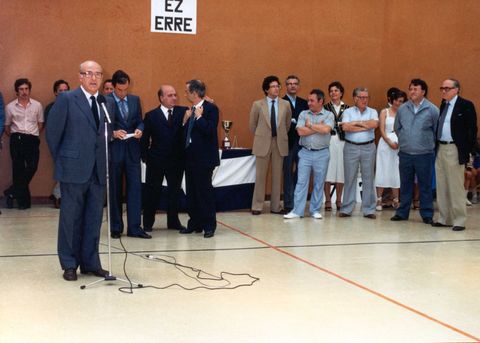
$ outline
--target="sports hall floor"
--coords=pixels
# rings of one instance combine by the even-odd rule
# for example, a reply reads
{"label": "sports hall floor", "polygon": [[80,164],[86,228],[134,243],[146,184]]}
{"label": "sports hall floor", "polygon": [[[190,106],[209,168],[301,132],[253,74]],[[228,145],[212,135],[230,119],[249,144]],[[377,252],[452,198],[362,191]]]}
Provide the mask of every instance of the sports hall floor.
{"label": "sports hall floor", "polygon": [[[164,287],[175,283],[190,289],[199,286],[224,289],[211,290],[203,289],[185,290],[177,286],[164,289],[147,288],[130,290],[124,282],[103,282],[82,290],[80,286],[99,279],[93,276],[80,275],[77,282],[63,281],[56,253],[56,238],[58,211],[45,205],[38,205],[27,211],[2,209],[0,217],[0,343],[21,342],[262,342],[480,342],[480,203],[468,209],[467,230],[462,232],[433,228],[422,223],[417,210],[412,212],[409,222],[390,222],[393,211],[385,209],[376,220],[365,219],[356,211],[352,218],[337,218],[334,211],[325,215],[323,221],[307,218],[285,221],[280,215],[266,214],[254,217],[248,212],[219,213],[217,234],[210,240],[198,234],[184,235],[162,228],[165,224],[164,214],[158,214],[152,240],[124,237],[122,241],[129,252],[126,267],[129,278],[146,286]],[[124,259],[119,240],[113,240],[112,270],[114,275],[123,278]],[[107,237],[104,226],[100,245],[103,267],[108,268]],[[178,264],[203,270],[210,275],[200,273],[201,280],[195,280],[196,270],[173,265],[174,258]],[[223,272],[246,275],[224,274],[224,280],[215,280]]]}

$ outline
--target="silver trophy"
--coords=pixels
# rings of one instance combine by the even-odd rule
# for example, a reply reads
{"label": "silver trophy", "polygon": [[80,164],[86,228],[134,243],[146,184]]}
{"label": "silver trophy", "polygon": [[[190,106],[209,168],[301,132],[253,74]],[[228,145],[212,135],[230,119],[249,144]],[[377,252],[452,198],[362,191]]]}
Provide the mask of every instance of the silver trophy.
{"label": "silver trophy", "polygon": [[222,149],[229,149],[232,147],[231,142],[228,136],[229,133],[233,125],[233,121],[227,120],[222,120],[222,125],[223,129],[225,132],[225,136],[222,143]]}

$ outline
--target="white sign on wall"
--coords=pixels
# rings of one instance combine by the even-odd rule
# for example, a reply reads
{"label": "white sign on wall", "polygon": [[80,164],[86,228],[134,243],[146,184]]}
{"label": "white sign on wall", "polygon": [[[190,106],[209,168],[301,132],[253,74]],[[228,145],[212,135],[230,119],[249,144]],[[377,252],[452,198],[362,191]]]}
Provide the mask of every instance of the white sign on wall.
{"label": "white sign on wall", "polygon": [[151,32],[177,33],[180,34],[196,34],[196,30],[197,14],[196,15],[197,0],[151,0]]}

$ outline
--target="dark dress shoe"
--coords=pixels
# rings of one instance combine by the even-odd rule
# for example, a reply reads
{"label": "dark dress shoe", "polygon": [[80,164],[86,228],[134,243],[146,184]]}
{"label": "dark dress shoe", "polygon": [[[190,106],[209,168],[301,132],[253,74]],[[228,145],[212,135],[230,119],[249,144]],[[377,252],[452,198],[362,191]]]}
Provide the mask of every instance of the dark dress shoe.
{"label": "dark dress shoe", "polygon": [[67,281],[76,281],[77,279],[77,274],[75,269],[71,268],[66,268],[63,274],[63,278]]}
{"label": "dark dress shoe", "polygon": [[186,228],[185,226],[181,225],[177,225],[173,226],[168,226],[166,227],[170,230],[179,230],[177,231],[185,230]]}
{"label": "dark dress shoe", "polygon": [[30,208],[32,206],[21,204],[23,205],[18,205],[18,209],[21,210],[25,210]]}
{"label": "dark dress shoe", "polygon": [[363,216],[366,218],[371,219],[376,219],[376,215],[374,214],[368,214]]}
{"label": "dark dress shoe", "polygon": [[351,215],[346,213],[340,212],[338,213],[338,217],[344,218],[349,217],[351,217]]}
{"label": "dark dress shoe", "polygon": [[136,238],[151,239],[152,237],[152,236],[143,231],[140,232],[135,234],[127,234],[128,237]]}
{"label": "dark dress shoe", "polygon": [[424,224],[426,224],[430,225],[434,222],[433,221],[431,217],[427,217],[422,219]]}
{"label": "dark dress shoe", "polygon": [[263,212],[256,210],[252,210],[251,213],[253,215],[259,215]]}
{"label": "dark dress shoe", "polygon": [[144,227],[143,231],[144,230],[146,232],[152,232],[153,230],[153,228],[151,227]]}
{"label": "dark dress shoe", "polygon": [[461,231],[465,230],[465,227],[461,226],[453,226],[452,230],[455,231]]}
{"label": "dark dress shoe", "polygon": [[81,274],[93,274],[94,276],[101,277],[105,277],[109,275],[109,271],[105,270],[101,268],[100,269],[93,271],[87,271],[81,270]]}
{"label": "dark dress shoe", "polygon": [[431,225],[433,227],[449,227],[449,225],[446,225],[439,222],[432,222]]}
{"label": "dark dress shoe", "polygon": [[210,238],[214,236],[214,231],[210,231],[212,232],[205,232],[204,234],[204,238]]}
{"label": "dark dress shoe", "polygon": [[201,229],[185,228],[184,228],[179,231],[180,234],[190,234],[194,232],[196,233],[200,233],[204,231]]}
{"label": "dark dress shoe", "polygon": [[283,210],[277,211],[269,211],[273,214],[278,214],[283,215],[288,213],[287,211],[282,209]]}
{"label": "dark dress shoe", "polygon": [[119,239],[121,237],[121,233],[117,232],[113,232],[115,233],[111,233],[111,238],[115,239]]}
{"label": "dark dress shoe", "polygon": [[400,216],[395,214],[394,216],[389,219],[392,221],[403,221],[408,219],[401,217]]}
{"label": "dark dress shoe", "polygon": [[61,200],[56,198],[55,198],[54,202],[54,206],[56,209],[60,209],[61,205]]}
{"label": "dark dress shoe", "polygon": [[11,209],[13,208],[14,203],[14,199],[12,195],[7,195],[6,198],[6,208]]}

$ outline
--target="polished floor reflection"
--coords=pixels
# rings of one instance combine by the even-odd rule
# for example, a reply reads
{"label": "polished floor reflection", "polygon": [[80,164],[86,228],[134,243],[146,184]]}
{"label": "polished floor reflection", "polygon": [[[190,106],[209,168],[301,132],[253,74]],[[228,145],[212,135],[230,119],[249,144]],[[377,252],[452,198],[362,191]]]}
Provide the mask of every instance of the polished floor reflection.
{"label": "polished floor reflection", "polygon": [[[56,252],[58,210],[44,206],[36,206],[26,211],[2,209],[0,217],[0,342],[287,342],[480,342],[480,204],[468,208],[467,231],[454,232],[447,228],[436,229],[422,223],[417,211],[413,211],[409,222],[390,222],[393,211],[385,210],[374,220],[364,218],[357,212],[350,218],[335,218],[335,211],[324,213],[323,221],[310,218],[284,220],[281,215],[267,214],[253,216],[248,212],[219,213],[215,238],[205,239],[199,234],[183,235],[161,228],[166,225],[164,214],[158,214],[152,240],[122,237],[123,244],[129,252],[125,267],[129,279],[155,288],[134,289],[131,294],[118,291],[123,282],[102,282],[81,291],[80,286],[96,280],[94,276],[79,275],[78,282],[63,281]],[[112,273],[124,279],[124,256],[119,240],[112,240]],[[107,238],[104,225],[101,243],[103,268],[108,267]],[[205,287],[187,291],[177,286],[161,289],[172,284],[178,284],[186,288]],[[215,280],[223,272],[248,275],[223,274],[226,280]],[[260,279],[249,286],[234,288],[239,285],[252,283],[253,277]],[[173,260],[186,267],[172,265]]]}

